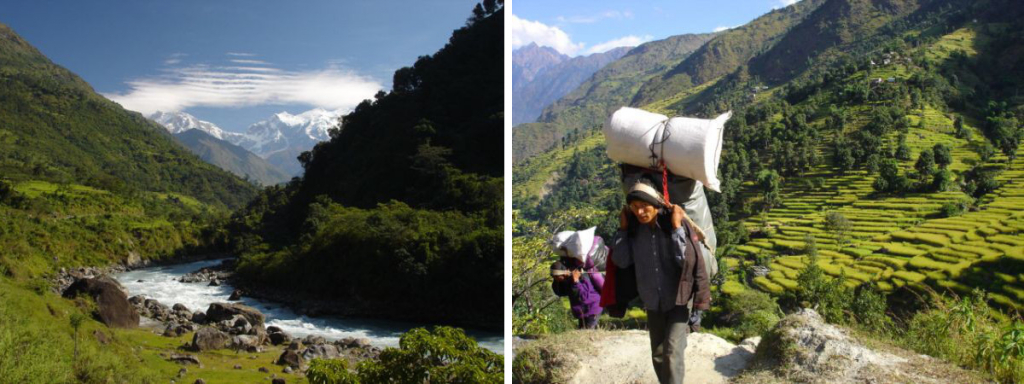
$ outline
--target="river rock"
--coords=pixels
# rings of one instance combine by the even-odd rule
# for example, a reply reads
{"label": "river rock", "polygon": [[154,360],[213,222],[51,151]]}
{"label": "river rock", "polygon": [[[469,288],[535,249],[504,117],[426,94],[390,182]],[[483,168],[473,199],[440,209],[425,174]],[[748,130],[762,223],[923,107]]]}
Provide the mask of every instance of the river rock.
{"label": "river rock", "polygon": [[283,370],[283,373],[289,374],[293,373],[294,370],[289,366],[285,366]]}
{"label": "river rock", "polygon": [[291,366],[294,368],[300,368],[304,364],[304,360],[302,356],[295,350],[291,349],[287,349],[280,356],[275,364]]}
{"label": "river rock", "polygon": [[260,367],[258,370],[259,372],[264,373],[269,373],[269,369],[268,369],[265,367]]}
{"label": "river rock", "polygon": [[206,311],[206,322],[218,322],[226,320],[232,320],[237,315],[243,316],[252,327],[264,328],[265,316],[255,308],[235,303],[212,303]]}
{"label": "river rock", "polygon": [[146,299],[144,295],[136,295],[134,296],[133,296],[128,299],[130,303],[134,306],[138,307],[143,305]]}
{"label": "river rock", "polygon": [[317,358],[328,359],[333,359],[340,356],[339,352],[335,346],[331,344],[315,344],[304,349],[301,354],[304,360],[312,360]]}
{"label": "river rock", "polygon": [[201,362],[196,356],[188,354],[171,354],[168,360],[179,364],[193,364],[201,367]]}
{"label": "river rock", "polygon": [[289,335],[279,328],[275,326],[267,327],[268,336],[271,344],[276,345],[288,344],[291,340],[291,336]]}
{"label": "river rock", "polygon": [[130,268],[134,268],[139,266],[143,264],[142,259],[138,253],[134,251],[129,251],[125,262],[126,266]]}
{"label": "river rock", "polygon": [[228,335],[216,329],[209,327],[203,327],[194,333],[192,344],[191,346],[193,350],[200,351],[219,349],[223,348],[226,346],[230,339]]}
{"label": "river rock", "polygon": [[220,286],[221,284],[219,280],[217,279],[212,279],[208,285],[209,286]]}
{"label": "river rock", "polygon": [[304,345],[312,345],[323,344],[327,343],[326,339],[324,337],[315,335],[309,335],[304,338],[303,339],[302,341]]}
{"label": "river rock", "polygon": [[206,316],[204,312],[197,310],[192,315],[192,320],[193,322],[198,324],[202,324],[206,323]]}
{"label": "river rock", "polygon": [[292,340],[287,349],[292,350],[298,350],[302,348],[303,346],[301,340]]}
{"label": "river rock", "polygon": [[77,280],[63,292],[63,297],[72,298],[80,294],[90,295],[97,304],[95,315],[99,320],[110,327],[127,328],[133,328],[139,326],[139,315],[121,287],[115,280],[107,276],[103,276],[96,278]]}
{"label": "river rock", "polygon": [[203,378],[199,378],[193,383],[196,384],[206,384],[205,380],[201,379]]}
{"label": "river rock", "polygon": [[179,303],[175,303],[172,308],[175,312],[182,311],[189,312],[189,310],[186,305]]}
{"label": "river rock", "polygon": [[286,384],[286,383],[285,379],[281,378],[273,378],[271,384]]}
{"label": "river rock", "polygon": [[231,301],[236,301],[241,300],[242,292],[241,290],[237,289],[235,289],[230,296],[228,300]]}

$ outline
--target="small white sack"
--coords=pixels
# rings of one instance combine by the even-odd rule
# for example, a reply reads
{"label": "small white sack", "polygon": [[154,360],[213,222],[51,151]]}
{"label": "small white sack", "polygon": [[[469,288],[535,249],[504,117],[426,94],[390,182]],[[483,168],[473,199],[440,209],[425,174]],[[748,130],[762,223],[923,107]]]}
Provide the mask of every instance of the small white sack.
{"label": "small white sack", "polygon": [[549,243],[554,251],[561,256],[566,256],[577,259],[582,263],[586,263],[588,255],[593,245],[596,230],[596,226],[580,231],[563,231],[553,236]]}
{"label": "small white sack", "polygon": [[664,155],[664,161],[670,173],[697,180],[716,192],[720,192],[720,182],[716,175],[720,159],[724,124],[731,116],[731,110],[711,120],[680,117],[671,118],[635,108],[623,107],[613,113],[604,129],[608,155],[614,161],[644,167],[652,167],[651,151],[660,156]]}

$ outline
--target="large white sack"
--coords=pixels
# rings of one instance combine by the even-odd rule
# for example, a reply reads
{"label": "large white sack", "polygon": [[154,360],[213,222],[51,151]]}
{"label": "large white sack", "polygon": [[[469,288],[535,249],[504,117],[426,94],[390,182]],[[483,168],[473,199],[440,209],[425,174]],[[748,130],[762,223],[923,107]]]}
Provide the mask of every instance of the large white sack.
{"label": "large white sack", "polygon": [[720,182],[717,176],[717,170],[720,159],[724,124],[731,116],[731,110],[711,120],[680,117],[672,118],[634,108],[623,107],[613,113],[604,129],[608,155],[613,161],[644,167],[652,167],[651,151],[660,156],[664,155],[665,164],[671,173],[697,180],[716,192],[720,192]]}
{"label": "large white sack", "polygon": [[579,231],[563,231],[553,236],[549,243],[555,252],[562,256],[566,256],[577,259],[582,263],[586,262],[594,242],[596,227],[592,227],[587,229]]}

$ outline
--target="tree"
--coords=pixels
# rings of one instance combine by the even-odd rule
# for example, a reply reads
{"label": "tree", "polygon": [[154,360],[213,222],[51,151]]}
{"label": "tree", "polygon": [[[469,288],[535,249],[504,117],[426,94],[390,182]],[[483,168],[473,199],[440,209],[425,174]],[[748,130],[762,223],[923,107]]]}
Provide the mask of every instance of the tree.
{"label": "tree", "polygon": [[826,214],[824,226],[826,230],[832,233],[835,237],[840,250],[846,242],[848,232],[852,226],[849,220],[841,213],[834,211],[830,211]]}
{"label": "tree", "polygon": [[780,190],[781,178],[775,170],[763,170],[758,174],[757,181],[763,195],[764,210],[769,211],[773,208],[781,203],[781,197]]}
{"label": "tree", "polygon": [[949,147],[941,143],[939,143],[934,146],[932,150],[934,155],[934,162],[938,165],[940,169],[946,169],[948,165],[952,164],[952,156]]}
{"label": "tree", "polygon": [[902,161],[907,161],[911,159],[911,152],[909,147],[906,142],[906,136],[903,132],[898,137],[898,143],[897,148],[895,152],[895,158]]}
{"label": "tree", "polygon": [[925,149],[919,154],[919,158],[915,164],[915,168],[917,171],[919,180],[927,180],[934,173],[935,167],[935,161],[933,153],[930,149]]}

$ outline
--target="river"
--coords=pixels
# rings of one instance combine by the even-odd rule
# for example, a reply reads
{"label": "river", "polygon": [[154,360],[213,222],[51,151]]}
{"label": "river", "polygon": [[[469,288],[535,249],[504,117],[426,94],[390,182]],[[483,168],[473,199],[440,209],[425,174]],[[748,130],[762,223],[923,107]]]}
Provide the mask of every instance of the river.
{"label": "river", "polygon": [[[384,347],[397,347],[401,334],[413,328],[430,326],[425,324],[374,319],[327,317],[311,317],[300,315],[283,305],[273,302],[244,296],[240,302],[259,310],[267,317],[266,326],[277,326],[294,337],[303,337],[311,334],[320,335],[331,341],[348,337],[369,339],[373,345]],[[177,303],[185,304],[191,311],[200,310],[205,311],[212,302],[228,302],[228,298],[234,289],[229,283],[222,282],[220,286],[208,286],[208,282],[186,283],[175,281],[185,274],[206,267],[211,267],[220,264],[221,260],[204,261],[139,269],[117,274],[113,276],[130,292],[130,296],[139,295],[154,299],[170,307]],[[500,333],[466,329],[466,333],[476,339],[481,346],[498,353],[503,353],[504,339]]]}

